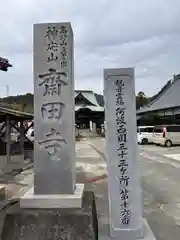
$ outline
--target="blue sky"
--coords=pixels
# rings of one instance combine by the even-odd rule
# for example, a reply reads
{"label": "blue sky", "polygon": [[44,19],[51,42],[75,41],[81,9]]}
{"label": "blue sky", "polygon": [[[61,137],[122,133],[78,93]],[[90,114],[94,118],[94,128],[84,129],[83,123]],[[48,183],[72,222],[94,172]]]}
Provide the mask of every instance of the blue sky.
{"label": "blue sky", "polygon": [[0,56],[8,58],[14,66],[7,72],[0,71],[1,86],[0,91],[0,96],[4,96],[6,92],[5,86],[9,84],[9,94],[14,95],[21,94],[33,91],[32,48],[32,24],[42,22],[57,22],[66,21],[71,22],[74,33],[75,43],[75,85],[77,89],[91,89],[98,93],[102,93],[103,87],[103,68],[135,67],[136,79],[135,77],[136,91],[143,91],[150,96],[156,93],[174,74],[180,72],[180,0],[141,0],[137,1],[133,0],[67,0],[23,0],[5,0],[0,10],[1,21],[0,24]]}

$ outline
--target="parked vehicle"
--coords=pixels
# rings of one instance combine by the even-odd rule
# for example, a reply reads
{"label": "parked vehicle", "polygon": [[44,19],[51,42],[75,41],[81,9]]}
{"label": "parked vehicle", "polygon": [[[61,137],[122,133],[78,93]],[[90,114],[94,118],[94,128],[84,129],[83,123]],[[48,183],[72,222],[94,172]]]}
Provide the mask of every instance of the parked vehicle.
{"label": "parked vehicle", "polygon": [[153,143],[155,143],[157,145],[161,145],[167,147],[171,147],[173,145],[180,144],[180,125],[158,125],[160,126],[155,126],[153,134]]}
{"label": "parked vehicle", "polygon": [[144,144],[153,143],[153,132],[154,126],[138,126],[137,131],[137,140],[138,144]]}

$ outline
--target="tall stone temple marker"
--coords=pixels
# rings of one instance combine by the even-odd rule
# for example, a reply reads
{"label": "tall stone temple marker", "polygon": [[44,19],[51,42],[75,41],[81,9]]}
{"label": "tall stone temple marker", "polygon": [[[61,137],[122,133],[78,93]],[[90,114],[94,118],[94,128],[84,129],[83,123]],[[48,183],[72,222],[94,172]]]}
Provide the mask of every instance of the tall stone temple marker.
{"label": "tall stone temple marker", "polygon": [[4,229],[1,240],[14,239],[12,234],[16,234],[16,239],[40,239],[47,240],[62,239],[66,240],[85,239],[97,240],[97,220],[94,197],[94,193],[84,191],[84,184],[76,184],[76,165],[75,142],[75,126],[74,87],[74,59],[73,34],[70,23],[47,23],[43,24],[34,24],[34,124],[35,128],[34,153],[34,187],[29,190],[20,200],[20,208],[18,214],[17,212],[7,215],[4,225]]}
{"label": "tall stone temple marker", "polygon": [[[75,154],[75,133],[74,128],[75,124],[74,111],[74,97],[73,48],[73,33],[70,24],[35,24],[34,27],[34,124],[35,128],[34,157],[35,163],[34,192],[32,188],[21,200],[21,206],[26,207],[33,205],[36,207],[47,207],[54,204],[57,207],[62,207],[62,204],[68,204],[72,200],[70,205],[75,204],[80,208],[84,185],[80,184],[76,185]],[[64,201],[65,196],[61,194],[68,194],[68,198]],[[43,198],[43,205],[38,199]],[[51,198],[51,202],[49,202],[48,198]]]}
{"label": "tall stone temple marker", "polygon": [[104,69],[104,87],[105,109],[105,116],[107,129],[106,140],[106,145],[108,161],[108,178],[110,222],[110,234],[112,238],[119,239],[135,240],[136,239],[154,239],[146,221],[142,220],[142,212],[141,191],[137,163],[137,139],[136,116],[135,84],[134,81],[134,68],[122,68],[120,69]]}

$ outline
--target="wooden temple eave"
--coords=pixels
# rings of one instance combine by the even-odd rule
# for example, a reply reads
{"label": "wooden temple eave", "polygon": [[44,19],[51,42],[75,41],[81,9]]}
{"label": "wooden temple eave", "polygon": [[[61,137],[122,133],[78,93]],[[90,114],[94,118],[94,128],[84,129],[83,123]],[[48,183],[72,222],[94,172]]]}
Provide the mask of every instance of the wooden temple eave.
{"label": "wooden temple eave", "polygon": [[[34,144],[26,137],[26,134],[29,129],[29,128],[33,126],[33,122],[28,128],[25,129],[23,124],[25,120],[29,120],[33,118],[25,114],[20,115],[16,114],[8,114],[0,112],[0,121],[2,124],[2,125],[0,129],[0,136],[1,140],[3,137],[6,143],[6,164],[11,163],[11,146],[12,142],[11,137],[11,129],[14,128],[20,135],[20,152],[24,159],[24,139],[27,139],[30,144]],[[20,126],[18,126],[18,123],[20,123]]]}

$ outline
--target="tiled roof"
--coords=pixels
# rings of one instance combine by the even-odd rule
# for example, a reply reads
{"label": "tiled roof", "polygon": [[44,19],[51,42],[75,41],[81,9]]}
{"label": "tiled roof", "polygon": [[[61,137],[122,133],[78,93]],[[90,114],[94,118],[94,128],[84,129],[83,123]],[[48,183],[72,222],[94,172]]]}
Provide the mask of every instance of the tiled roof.
{"label": "tiled roof", "polygon": [[90,90],[76,90],[75,93],[75,97],[79,95],[80,94],[82,94],[84,97],[85,98],[91,103],[92,103],[92,105],[100,107],[99,106],[99,105],[95,96],[94,92]]}
{"label": "tiled roof", "polygon": [[89,109],[94,112],[104,112],[104,107],[97,106],[93,106],[87,105],[85,106],[75,106],[75,111],[77,111],[81,109]]}
{"label": "tiled roof", "polygon": [[0,106],[0,116],[11,115],[13,118],[13,116],[17,118],[28,119],[33,119],[33,114],[23,112],[12,109],[2,106]]}
{"label": "tiled roof", "polygon": [[174,75],[173,81],[172,79],[171,83],[154,101],[149,103],[149,105],[137,110],[137,114],[141,114],[142,113],[155,111],[163,109],[174,108],[180,106],[180,74],[175,76]]}

